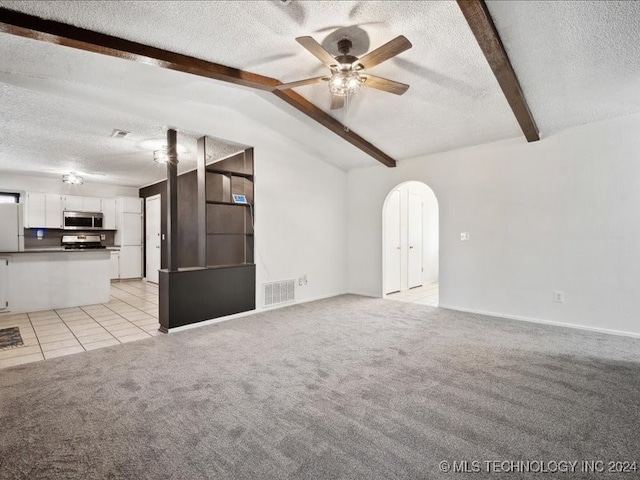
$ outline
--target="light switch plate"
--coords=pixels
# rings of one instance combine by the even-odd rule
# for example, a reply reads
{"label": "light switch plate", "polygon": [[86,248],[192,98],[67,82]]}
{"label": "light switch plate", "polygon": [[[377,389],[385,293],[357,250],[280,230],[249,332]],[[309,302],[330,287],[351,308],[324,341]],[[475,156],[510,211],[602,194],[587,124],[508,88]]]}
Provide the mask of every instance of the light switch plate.
{"label": "light switch plate", "polygon": [[460,236],[460,240],[463,241],[469,241],[469,232],[461,232]]}

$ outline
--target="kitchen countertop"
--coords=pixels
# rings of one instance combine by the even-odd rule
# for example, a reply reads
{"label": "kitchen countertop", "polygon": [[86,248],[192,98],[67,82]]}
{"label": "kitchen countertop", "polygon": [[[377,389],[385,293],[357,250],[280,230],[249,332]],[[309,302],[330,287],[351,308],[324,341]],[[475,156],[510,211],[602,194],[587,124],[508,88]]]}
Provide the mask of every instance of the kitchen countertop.
{"label": "kitchen countertop", "polygon": [[66,249],[62,247],[47,247],[45,248],[32,248],[26,249],[22,251],[0,252],[0,255],[9,255],[39,253],[81,253],[88,252],[111,251],[119,251],[121,247],[107,247],[104,249]]}

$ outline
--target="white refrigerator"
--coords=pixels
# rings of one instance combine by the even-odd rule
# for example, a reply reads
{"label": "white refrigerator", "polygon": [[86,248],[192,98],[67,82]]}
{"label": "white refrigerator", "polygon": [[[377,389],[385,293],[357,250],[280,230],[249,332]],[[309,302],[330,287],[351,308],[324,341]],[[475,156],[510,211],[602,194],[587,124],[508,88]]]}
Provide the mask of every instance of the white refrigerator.
{"label": "white refrigerator", "polygon": [[24,232],[23,225],[22,204],[14,203],[0,203],[0,252],[9,252],[24,251]]}

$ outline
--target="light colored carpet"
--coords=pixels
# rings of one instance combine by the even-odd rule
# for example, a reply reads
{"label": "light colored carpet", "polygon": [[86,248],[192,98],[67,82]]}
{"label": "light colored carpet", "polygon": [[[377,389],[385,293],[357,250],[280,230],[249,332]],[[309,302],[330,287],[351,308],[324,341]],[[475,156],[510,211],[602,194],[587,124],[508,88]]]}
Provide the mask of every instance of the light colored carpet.
{"label": "light colored carpet", "polygon": [[[133,343],[0,370],[0,479],[156,479],[160,478],[301,479],[488,478],[484,463],[479,474],[439,474],[440,461],[640,461],[640,340],[497,319],[425,306],[352,296],[341,296]],[[578,470],[561,478],[633,478],[637,475],[583,474]],[[502,473],[499,478],[520,478]],[[538,473],[522,477],[541,478]]]}

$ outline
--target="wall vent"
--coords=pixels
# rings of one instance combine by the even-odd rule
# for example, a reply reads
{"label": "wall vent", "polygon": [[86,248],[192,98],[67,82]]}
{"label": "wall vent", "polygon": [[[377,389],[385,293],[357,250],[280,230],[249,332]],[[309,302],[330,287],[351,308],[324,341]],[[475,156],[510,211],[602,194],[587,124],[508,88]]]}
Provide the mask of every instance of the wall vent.
{"label": "wall vent", "polygon": [[264,306],[266,307],[291,302],[295,300],[295,280],[285,280],[287,281],[273,282],[263,284],[264,298]]}
{"label": "wall vent", "polygon": [[127,136],[130,132],[123,130],[117,129],[113,129],[113,131],[111,135],[111,137],[116,138],[123,138]]}

